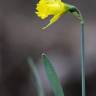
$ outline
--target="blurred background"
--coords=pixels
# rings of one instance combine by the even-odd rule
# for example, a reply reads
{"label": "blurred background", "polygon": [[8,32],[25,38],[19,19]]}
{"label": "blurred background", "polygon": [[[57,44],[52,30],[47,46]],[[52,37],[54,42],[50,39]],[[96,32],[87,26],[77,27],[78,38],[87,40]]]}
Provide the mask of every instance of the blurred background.
{"label": "blurred background", "polygon": [[[34,59],[33,60],[38,68],[38,70],[42,79],[43,85],[44,88],[47,96],[53,96],[50,86],[48,83],[41,60],[41,53],[45,52],[49,57],[54,65],[54,66],[61,81],[63,88],[64,88],[65,96],[81,96],[81,84],[80,63],[80,26],[79,22],[75,17],[70,14],[62,15],[62,17],[54,24],[47,29],[45,30],[40,29],[49,22],[49,18],[45,20],[42,20],[36,16],[35,11],[37,0],[0,0],[0,96],[37,96],[36,91],[36,87],[34,77],[29,66],[27,62],[27,57],[30,56]],[[96,4],[95,6],[96,2],[95,0],[90,1],[78,0],[65,0],[63,1],[74,5],[78,7],[81,11],[84,17],[85,21],[85,31],[86,63],[86,92],[87,96],[95,96],[96,94],[95,89],[96,91],[96,38],[95,40],[96,32]]]}

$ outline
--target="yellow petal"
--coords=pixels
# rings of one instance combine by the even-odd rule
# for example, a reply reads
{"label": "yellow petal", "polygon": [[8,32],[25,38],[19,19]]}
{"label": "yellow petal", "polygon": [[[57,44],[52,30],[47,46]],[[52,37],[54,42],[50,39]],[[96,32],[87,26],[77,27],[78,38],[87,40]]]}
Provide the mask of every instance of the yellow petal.
{"label": "yellow petal", "polygon": [[61,2],[61,0],[54,0],[57,2]]}
{"label": "yellow petal", "polygon": [[50,21],[49,24],[48,24],[44,27],[41,29],[45,29],[57,21],[61,15],[62,14],[57,14],[54,16],[53,17]]}
{"label": "yellow petal", "polygon": [[44,2],[51,2],[49,3],[53,2],[56,2],[56,0],[41,0]]}

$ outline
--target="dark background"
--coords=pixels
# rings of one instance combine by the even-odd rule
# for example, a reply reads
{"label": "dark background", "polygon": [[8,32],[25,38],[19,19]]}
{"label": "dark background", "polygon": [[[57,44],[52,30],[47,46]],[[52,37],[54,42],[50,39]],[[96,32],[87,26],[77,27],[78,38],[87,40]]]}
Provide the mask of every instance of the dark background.
{"label": "dark background", "polygon": [[[41,28],[48,23],[49,19],[45,20],[42,20],[36,16],[35,11],[37,0],[32,1],[28,0],[0,0],[0,96],[37,96],[36,93],[36,87],[34,83],[35,81],[33,76],[30,70],[31,70],[27,62],[27,57],[31,55],[35,63],[38,67],[38,69],[44,85],[45,91],[48,96],[52,96],[50,87],[48,84],[47,77],[46,79],[45,75],[41,60],[41,53],[45,52],[46,53],[47,53],[54,65],[61,81],[65,92],[65,96],[81,96],[81,91],[80,58],[80,25],[78,20],[77,20],[70,14],[63,15],[56,23],[51,26],[46,30],[42,30]],[[85,21],[85,31],[86,63],[86,92],[87,96],[95,96],[96,94],[95,90],[96,84],[96,70],[96,38],[95,40],[96,32],[96,1],[94,0],[90,1],[82,0],[66,0],[65,2],[72,4],[78,7],[81,11],[84,17]]]}

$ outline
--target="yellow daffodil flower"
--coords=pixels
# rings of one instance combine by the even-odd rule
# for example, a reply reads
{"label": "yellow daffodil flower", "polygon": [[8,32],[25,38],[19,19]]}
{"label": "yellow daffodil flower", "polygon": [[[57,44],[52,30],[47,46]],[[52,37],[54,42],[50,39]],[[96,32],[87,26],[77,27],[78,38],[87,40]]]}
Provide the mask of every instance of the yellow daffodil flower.
{"label": "yellow daffodil flower", "polygon": [[38,4],[37,5],[37,9],[36,7],[37,12],[36,13],[41,19],[45,19],[46,18],[50,15],[54,16],[53,17],[50,21],[50,23],[46,26],[42,29],[44,29],[48,27],[56,21],[57,21],[62,14],[66,13],[69,9],[69,6],[68,8],[67,4],[64,3],[60,0],[40,0]]}
{"label": "yellow daffodil flower", "polygon": [[44,27],[42,28],[44,29],[48,27],[58,20],[61,15],[66,13],[67,12],[72,8],[74,7],[70,5],[65,3],[60,0],[40,0],[38,4],[37,5],[36,10],[37,10],[36,14],[42,19],[46,19],[48,16],[52,15],[53,16],[49,23]]}

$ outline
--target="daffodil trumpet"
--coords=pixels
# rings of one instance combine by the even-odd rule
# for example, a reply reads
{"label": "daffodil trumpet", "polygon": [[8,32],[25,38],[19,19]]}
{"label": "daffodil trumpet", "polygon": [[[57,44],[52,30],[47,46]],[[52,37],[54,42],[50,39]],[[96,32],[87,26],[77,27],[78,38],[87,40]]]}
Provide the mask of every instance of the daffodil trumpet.
{"label": "daffodil trumpet", "polygon": [[70,12],[80,20],[83,21],[83,19],[81,15],[79,10],[74,6],[63,2],[60,0],[40,0],[38,4],[37,5],[36,9],[37,11],[36,12],[37,16],[41,18],[41,19],[45,19],[49,16],[53,16],[48,24],[44,27],[41,29],[45,29],[57,21],[60,17],[62,15],[68,12]]}

